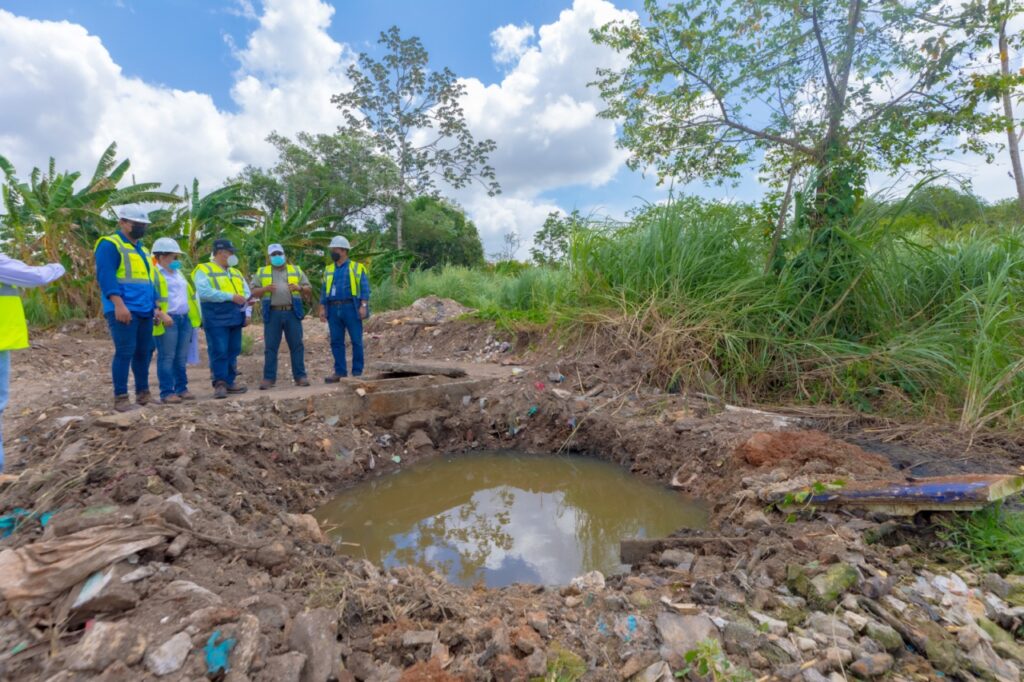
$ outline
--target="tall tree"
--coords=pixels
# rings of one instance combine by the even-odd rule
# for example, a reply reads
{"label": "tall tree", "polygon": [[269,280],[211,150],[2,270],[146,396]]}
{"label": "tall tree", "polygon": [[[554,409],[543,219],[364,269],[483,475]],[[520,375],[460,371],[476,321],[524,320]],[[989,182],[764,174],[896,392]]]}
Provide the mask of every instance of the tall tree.
{"label": "tall tree", "polygon": [[570,243],[573,232],[585,226],[585,221],[576,208],[570,214],[565,215],[557,211],[550,212],[546,218],[540,230],[534,235],[533,245],[530,249],[531,258],[539,265],[555,265],[564,262],[569,252]]}
{"label": "tall tree", "polygon": [[397,248],[403,248],[403,213],[405,204],[411,197],[436,194],[436,179],[442,179],[453,188],[464,187],[475,181],[481,183],[492,196],[500,191],[493,168],[487,162],[496,145],[493,140],[476,141],[468,128],[460,102],[466,90],[450,69],[432,70],[428,68],[429,56],[418,37],[402,39],[398,27],[394,26],[380,35],[378,42],[386,51],[380,62],[363,52],[347,72],[353,84],[351,91],[335,95],[332,100],[344,114],[346,122],[343,133],[367,133],[381,152],[392,160],[397,170],[392,196],[396,219]]}
{"label": "tall tree", "polygon": [[957,148],[984,152],[984,142],[973,134],[957,139],[956,133],[975,131],[977,121],[967,92],[951,87],[955,61],[970,43],[963,29],[967,19],[944,0],[807,0],[753,0],[725,3],[714,0],[685,0],[669,4],[656,0],[644,0],[648,19],[611,23],[594,32],[594,39],[626,55],[625,67],[599,70],[597,84],[609,107],[602,115],[624,121],[620,144],[631,152],[630,165],[635,168],[653,167],[662,179],[725,181],[738,178],[745,167],[757,162],[767,180],[781,187],[796,168],[810,176],[814,190],[810,227],[820,226],[836,213],[847,214],[868,170],[894,171],[910,164],[928,164]]}
{"label": "tall tree", "polygon": [[[413,200],[404,207],[406,249],[415,256],[414,265],[427,268],[442,265],[478,266],[484,264],[484,252],[477,228],[460,207],[448,201],[424,195]],[[392,219],[391,224],[394,230],[397,221]],[[393,213],[390,218],[398,218]]]}

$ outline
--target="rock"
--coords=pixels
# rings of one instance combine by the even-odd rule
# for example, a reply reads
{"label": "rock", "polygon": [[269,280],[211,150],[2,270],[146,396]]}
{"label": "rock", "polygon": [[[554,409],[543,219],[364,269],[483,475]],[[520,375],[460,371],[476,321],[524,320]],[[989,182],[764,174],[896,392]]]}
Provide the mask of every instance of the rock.
{"label": "rock", "polygon": [[891,652],[897,652],[903,649],[905,645],[901,635],[893,628],[889,625],[870,621],[866,627],[866,632],[867,636],[877,643],[885,650]]}
{"label": "rock", "polygon": [[819,671],[812,667],[803,671],[802,678],[804,682],[829,682],[829,678],[825,677],[822,673],[818,672]]}
{"label": "rock", "polygon": [[530,678],[543,678],[547,671],[547,656],[545,651],[541,648],[536,648],[525,660],[526,670]]}
{"label": "rock", "polygon": [[71,621],[73,625],[81,624],[98,614],[116,614],[134,608],[138,602],[138,595],[132,586],[114,578],[116,568],[112,567],[103,572],[96,572],[69,594],[66,603],[70,605],[70,611],[73,615]]}
{"label": "rock", "polygon": [[438,640],[438,632],[435,630],[411,630],[403,633],[402,638],[402,647],[413,648],[425,645],[431,645]]}
{"label": "rock", "polygon": [[725,652],[731,655],[748,655],[757,649],[763,636],[749,624],[738,622],[728,622],[722,632]]}
{"label": "rock", "polygon": [[697,556],[691,569],[691,573],[694,581],[705,579],[709,579],[713,580],[721,575],[725,572],[724,560],[719,556]]}
{"label": "rock", "polygon": [[674,682],[674,677],[669,664],[664,661],[658,661],[645,669],[634,678],[637,682]]}
{"label": "rock", "polygon": [[190,534],[186,533],[181,533],[175,538],[165,551],[165,555],[171,559],[179,558],[183,554],[189,543],[191,538]]}
{"label": "rock", "polygon": [[259,649],[260,641],[260,624],[258,618],[246,612],[240,616],[236,637],[236,644],[230,655],[230,659],[233,672],[238,672],[247,674]]}
{"label": "rock", "polygon": [[321,543],[326,542],[321,528],[316,518],[309,514],[283,514],[283,520],[296,535],[312,542]]}
{"label": "rock", "polygon": [[417,429],[418,430],[413,431],[405,442],[406,447],[412,451],[417,451],[422,449],[433,448],[434,444],[431,438],[425,431]]}
{"label": "rock", "polygon": [[605,578],[601,572],[596,570],[571,579],[569,587],[573,590],[575,594],[579,594],[589,591],[599,591],[605,589]]}
{"label": "rock", "polygon": [[527,623],[543,637],[549,637],[549,626],[548,617],[546,612],[536,611],[526,613]]}
{"label": "rock", "polygon": [[210,630],[218,625],[231,622],[236,620],[241,616],[241,611],[233,607],[211,606],[196,610],[184,619],[181,624],[193,629],[197,632]]}
{"label": "rock", "polygon": [[279,565],[287,561],[289,555],[288,550],[283,543],[276,541],[267,544],[259,548],[256,552],[254,559],[256,563],[264,567],[269,568]]}
{"label": "rock", "polygon": [[276,594],[266,593],[248,597],[239,603],[240,607],[247,610],[259,619],[262,630],[270,632],[283,630],[289,621],[290,614],[283,598]]}
{"label": "rock", "polygon": [[658,614],[656,621],[656,626],[663,645],[660,651],[662,658],[670,663],[674,668],[682,668],[686,662],[684,657],[687,652],[695,648],[699,642],[709,639],[722,640],[718,629],[710,618],[704,615],[685,615],[663,612]]}
{"label": "rock", "polygon": [[576,595],[570,595],[565,598],[565,606],[569,608],[575,608],[579,606],[583,603],[583,597]]}
{"label": "rock", "polygon": [[850,665],[850,669],[856,676],[864,678],[881,676],[890,670],[895,662],[891,655],[883,653],[862,657],[857,660]]}
{"label": "rock", "polygon": [[803,637],[798,637],[796,640],[796,644],[800,651],[806,652],[814,650],[818,647],[818,643],[813,638]]}
{"label": "rock", "polygon": [[744,516],[742,523],[743,526],[749,528],[764,528],[770,525],[770,521],[762,510],[752,510]]}
{"label": "rock", "polygon": [[184,580],[176,580],[165,586],[158,594],[165,599],[176,600],[182,600],[195,599],[203,601],[211,605],[219,605],[222,601],[221,597],[207,589],[200,586],[193,582]]}
{"label": "rock", "polygon": [[983,616],[979,616],[977,620],[978,626],[991,638],[993,647],[996,651],[1005,657],[1014,659],[1021,663],[1024,663],[1024,647],[1016,643],[1014,636],[1007,632],[998,625],[987,618]]}
{"label": "rock", "polygon": [[126,623],[120,622],[116,623],[97,621],[89,628],[81,641],[71,652],[69,669],[75,671],[89,671],[100,672],[116,662],[131,666],[142,660],[147,644],[145,636],[140,632]]}
{"label": "rock", "polygon": [[340,655],[337,646],[337,630],[338,618],[336,612],[326,609],[315,609],[301,613],[295,617],[288,638],[288,647],[305,655],[306,661],[301,678],[302,682],[326,682],[333,673]]}
{"label": "rock", "polygon": [[999,575],[994,573],[988,573],[982,577],[982,587],[986,590],[993,593],[1002,599],[1007,599],[1013,588],[1010,582]]}
{"label": "rock", "polygon": [[368,652],[358,651],[349,656],[346,661],[346,669],[350,671],[354,675],[357,680],[368,680],[376,674],[376,667],[372,657]]}
{"label": "rock", "polygon": [[851,611],[844,611],[842,615],[843,622],[849,626],[854,632],[858,633],[863,632],[869,622],[867,618],[861,615]]}
{"label": "rock", "polygon": [[885,596],[889,595],[895,583],[895,579],[892,575],[884,578],[877,576],[872,576],[863,582],[860,587],[862,593],[871,600],[878,600]]}
{"label": "rock", "polygon": [[148,652],[145,657],[145,663],[148,670],[158,677],[167,675],[177,671],[183,666],[186,659],[192,648],[191,638],[184,632],[180,632],[157,648]]}
{"label": "rock", "polygon": [[663,566],[675,567],[683,571],[690,571],[695,559],[695,554],[686,550],[678,549],[668,549],[663,551],[659,557],[659,564]]}
{"label": "rock", "polygon": [[294,650],[285,654],[272,657],[268,659],[265,666],[256,677],[256,682],[300,682],[302,669],[306,661],[306,656]]}
{"label": "rock", "polygon": [[781,637],[788,633],[788,625],[783,621],[771,617],[756,611],[751,610],[747,613],[753,620],[759,624],[761,630]]}
{"label": "rock", "polygon": [[830,646],[825,651],[825,661],[831,669],[836,669],[849,664],[853,658],[852,650],[836,646]]}
{"label": "rock", "polygon": [[511,632],[511,642],[513,646],[525,655],[529,655],[538,649],[543,648],[543,643],[540,637],[534,629],[526,625],[522,625]]}
{"label": "rock", "polygon": [[854,638],[854,632],[840,620],[832,616],[819,612],[814,612],[808,617],[807,624],[809,628],[824,635],[830,641],[834,639],[851,640]]}
{"label": "rock", "polygon": [[[128,584],[140,581],[148,578],[154,575],[158,571],[157,564],[151,563],[142,566],[122,576],[119,580],[123,583]],[[160,566],[164,566],[164,564],[159,564]]]}
{"label": "rock", "polygon": [[795,577],[790,573],[792,580],[791,588],[806,598],[811,606],[824,611],[834,604],[844,593],[855,585],[860,577],[855,567],[843,562],[832,565],[826,572],[808,580],[801,579],[800,574]]}

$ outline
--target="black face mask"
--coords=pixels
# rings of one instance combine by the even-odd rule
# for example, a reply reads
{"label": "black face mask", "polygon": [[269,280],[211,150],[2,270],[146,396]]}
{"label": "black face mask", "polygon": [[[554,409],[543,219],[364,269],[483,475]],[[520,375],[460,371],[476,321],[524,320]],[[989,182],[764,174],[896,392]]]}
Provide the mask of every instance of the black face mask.
{"label": "black face mask", "polygon": [[148,226],[141,224],[133,224],[128,233],[129,237],[134,240],[138,240],[142,238],[145,234]]}
{"label": "black face mask", "polygon": [[334,262],[337,262],[341,260],[342,256],[342,254],[338,252],[332,251],[331,253],[331,257]]}

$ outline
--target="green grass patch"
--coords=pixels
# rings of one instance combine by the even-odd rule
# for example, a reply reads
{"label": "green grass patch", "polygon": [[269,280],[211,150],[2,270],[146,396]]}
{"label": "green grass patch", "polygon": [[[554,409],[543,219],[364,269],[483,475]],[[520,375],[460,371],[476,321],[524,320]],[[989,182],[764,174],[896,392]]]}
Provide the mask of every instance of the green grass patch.
{"label": "green grass patch", "polygon": [[947,542],[964,561],[983,570],[1003,573],[1024,573],[1024,511],[1007,509],[999,503],[974,512],[955,514],[941,521],[940,538]]}

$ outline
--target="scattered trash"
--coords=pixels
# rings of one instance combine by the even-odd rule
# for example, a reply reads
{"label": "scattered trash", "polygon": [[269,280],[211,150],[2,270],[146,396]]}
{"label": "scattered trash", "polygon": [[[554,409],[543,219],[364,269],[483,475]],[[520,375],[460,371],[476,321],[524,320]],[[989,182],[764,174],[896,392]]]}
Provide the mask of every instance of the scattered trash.
{"label": "scattered trash", "polygon": [[554,383],[561,383],[565,381],[566,377],[558,372],[551,372],[547,375],[549,380]]}
{"label": "scattered trash", "polygon": [[367,395],[367,391],[365,389],[361,388],[356,388],[355,393],[360,397],[364,397]]}
{"label": "scattered trash", "polygon": [[210,636],[204,649],[205,658],[208,676],[220,672],[229,672],[229,665],[228,656],[237,641],[232,638],[226,638],[217,643],[221,636],[221,630],[215,630]]}
{"label": "scattered trash", "polygon": [[545,388],[545,384],[542,382],[540,382],[539,381],[534,384],[535,388],[539,391],[543,391]]}
{"label": "scattered trash", "polygon": [[332,415],[325,418],[325,424],[332,427],[337,425],[340,421],[340,417],[336,415]]}
{"label": "scattered trash", "polygon": [[519,376],[525,373],[524,369],[520,367],[516,367],[512,369],[512,375],[515,376]]}
{"label": "scattered trash", "polygon": [[15,655],[23,651],[28,648],[28,643],[24,641],[21,641],[12,648],[10,654]]}
{"label": "scattered trash", "polygon": [[109,567],[105,572],[98,571],[89,576],[86,580],[72,606],[73,609],[78,608],[87,603],[98,595],[111,580],[113,576],[113,567]]}
{"label": "scattered trash", "polygon": [[567,420],[567,426],[572,429],[575,429],[577,425],[577,420],[575,416],[571,417]]}
{"label": "scattered trash", "polygon": [[391,457],[391,461],[397,464],[401,463],[402,459],[400,455],[395,455]]}
{"label": "scattered trash", "polygon": [[528,417],[532,417],[538,413],[539,409],[536,405],[529,407],[527,414]]}

